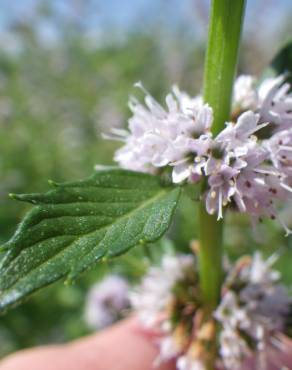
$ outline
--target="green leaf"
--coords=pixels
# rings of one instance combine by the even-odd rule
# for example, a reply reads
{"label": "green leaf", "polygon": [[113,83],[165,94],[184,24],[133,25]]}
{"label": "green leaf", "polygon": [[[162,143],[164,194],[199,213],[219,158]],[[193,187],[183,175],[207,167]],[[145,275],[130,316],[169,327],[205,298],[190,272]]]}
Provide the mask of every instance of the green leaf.
{"label": "green leaf", "polygon": [[292,41],[288,43],[287,43],[276,55],[272,60],[269,67],[264,73],[264,78],[269,77],[274,77],[282,74],[286,74],[287,76],[287,82],[292,83]]}
{"label": "green leaf", "polygon": [[162,184],[159,178],[151,175],[116,169],[108,169],[97,172],[87,180],[62,184],[53,184],[54,189],[44,194],[12,195],[15,199],[30,202],[35,205],[28,213],[19,226],[14,236],[4,246],[6,252],[0,263],[0,312],[18,302],[31,293],[61,278],[72,280],[80,273],[98,261],[120,255],[136,245],[155,241],[165,233],[169,226],[177,204],[180,193],[180,188]]}

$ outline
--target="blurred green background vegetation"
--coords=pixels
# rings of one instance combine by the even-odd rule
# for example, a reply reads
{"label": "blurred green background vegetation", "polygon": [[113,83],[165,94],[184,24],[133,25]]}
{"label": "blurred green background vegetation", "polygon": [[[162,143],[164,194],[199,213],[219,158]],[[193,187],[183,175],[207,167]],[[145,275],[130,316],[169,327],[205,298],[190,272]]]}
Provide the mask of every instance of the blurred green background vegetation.
{"label": "blurred green background vegetation", "polygon": [[[25,192],[46,191],[48,178],[58,181],[82,178],[91,174],[95,163],[112,164],[112,155],[118,144],[103,140],[100,135],[113,127],[125,127],[129,113],[127,106],[128,95],[135,92],[132,84],[140,79],[157,99],[162,99],[174,83],[191,93],[198,93],[201,85],[207,20],[204,16],[208,5],[203,1],[193,1],[187,21],[182,17],[172,22],[175,13],[162,13],[171,6],[175,8],[177,1],[158,1],[163,21],[145,8],[140,16],[146,20],[120,30],[111,24],[98,36],[86,28],[86,17],[92,13],[92,3],[98,5],[99,1],[87,2],[67,1],[68,10],[82,11],[82,17],[71,17],[56,10],[51,1],[34,1],[36,7],[25,17],[13,17],[0,34],[0,199],[0,238],[2,242],[8,239],[27,209],[26,205],[8,199],[8,192],[21,193]],[[140,277],[147,265],[148,252],[141,249],[136,249],[127,255],[106,265],[100,265],[80,278],[75,285],[67,286],[60,282],[35,295],[26,303],[0,318],[0,357],[17,349],[40,344],[72,340],[90,332],[83,321],[83,312],[85,296],[90,285],[109,271],[115,271],[127,276],[132,283]],[[284,11],[277,17],[282,17],[273,27],[273,34],[265,33],[266,17],[275,10],[274,2],[256,1],[257,9],[249,9],[248,27],[244,37],[239,68],[246,73],[261,73],[276,51],[291,34],[290,14],[285,0],[282,5]],[[259,246],[268,254],[279,249],[284,251],[279,265],[287,282],[292,282],[292,272],[290,266],[292,254],[286,250],[291,242],[291,238],[284,238],[282,228],[271,222],[261,225],[255,233],[246,217],[230,216],[227,219],[226,246],[233,257],[246,251],[251,252]],[[187,251],[190,239],[196,237],[196,213],[193,206],[186,198],[181,205],[173,227],[168,236],[175,241],[178,250]],[[53,42],[46,36],[40,37],[39,24],[53,24],[58,33]],[[164,241],[149,247],[156,260],[168,244]],[[288,221],[292,219],[292,211],[285,210],[285,216]],[[116,12],[121,11],[116,4]]]}

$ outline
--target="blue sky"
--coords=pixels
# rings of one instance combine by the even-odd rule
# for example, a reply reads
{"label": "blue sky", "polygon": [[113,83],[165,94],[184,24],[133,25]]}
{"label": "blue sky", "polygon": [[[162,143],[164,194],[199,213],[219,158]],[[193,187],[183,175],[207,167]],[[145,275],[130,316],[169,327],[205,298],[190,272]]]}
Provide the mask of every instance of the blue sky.
{"label": "blue sky", "polygon": [[[111,29],[116,30],[122,33],[138,27],[147,28],[154,19],[165,26],[169,30],[183,24],[198,36],[206,34],[206,20],[202,15],[208,7],[209,0],[100,0],[46,0],[53,4],[59,15],[67,17],[76,16],[74,9],[85,7],[90,7],[91,11],[87,13],[85,23],[88,30],[100,32]],[[256,24],[259,16],[267,19],[266,26],[263,31],[260,26],[259,32],[272,33],[278,28],[279,24],[288,13],[292,13],[292,0],[247,0],[247,5],[246,28],[252,27],[256,29]],[[23,0],[19,1],[7,0],[1,0],[0,17],[0,30],[5,30],[11,21],[29,18],[33,12],[36,6],[40,4],[42,0]],[[42,32],[49,34],[52,31],[49,24],[42,24]]]}

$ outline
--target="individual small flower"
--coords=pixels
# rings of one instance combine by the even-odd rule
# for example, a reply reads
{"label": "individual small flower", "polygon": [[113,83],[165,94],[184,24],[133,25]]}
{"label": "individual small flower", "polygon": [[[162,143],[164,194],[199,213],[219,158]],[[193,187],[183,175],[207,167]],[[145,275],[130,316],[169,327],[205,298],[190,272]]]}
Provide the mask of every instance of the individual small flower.
{"label": "individual small flower", "polygon": [[289,325],[288,318],[290,314],[292,301],[285,286],[280,283],[280,274],[271,268],[276,259],[274,256],[265,261],[259,253],[256,253],[253,258],[245,257],[239,260],[230,271],[225,282],[223,289],[223,296],[220,304],[214,314],[215,319],[221,324],[222,328],[220,335],[220,355],[225,368],[235,370],[240,368],[245,360],[252,356],[260,359],[263,364],[268,365],[269,361],[269,350],[280,351],[280,342],[279,338],[284,335]]}
{"label": "individual small flower", "polygon": [[242,75],[237,78],[234,85],[233,102],[233,115],[235,118],[241,113],[248,110],[251,110],[260,115],[260,122],[269,122],[274,130],[282,130],[291,127],[292,119],[292,95],[290,92],[290,84],[285,82],[285,76],[283,75],[273,78],[264,79],[257,87],[255,78],[247,75]]}
{"label": "individual small flower", "polygon": [[111,275],[93,286],[90,290],[87,297],[85,309],[85,320],[88,326],[92,329],[100,329],[110,325],[123,316],[123,311],[129,307],[129,287],[128,283],[124,278],[115,275]]}
{"label": "individual small flower", "polygon": [[[158,342],[159,348],[159,354],[155,360],[154,362],[154,366],[159,366],[161,363],[166,362],[173,359],[178,356],[181,351],[181,349],[179,345],[176,341],[174,336],[165,334]],[[164,332],[167,333],[167,331]]]}
{"label": "individual small flower", "polygon": [[193,360],[188,357],[189,356],[183,355],[185,356],[180,356],[177,361],[177,370],[206,370],[206,368],[203,362],[198,359]]}
{"label": "individual small flower", "polygon": [[263,128],[269,124],[268,122],[263,123],[259,124],[259,120],[260,116],[252,111],[247,111],[240,115],[235,123],[231,122],[227,123],[225,128],[219,133],[215,140],[217,142],[221,144],[227,152],[233,151],[235,157],[239,157],[243,155],[247,154],[249,145],[253,146],[256,139],[255,133]]}
{"label": "individual small flower", "polygon": [[251,217],[258,218],[266,216],[269,217],[276,218],[274,206],[274,199],[276,199],[279,194],[276,188],[270,186],[270,184],[268,176],[276,177],[273,172],[268,171],[268,173],[262,168],[268,157],[267,153],[260,146],[253,146],[255,147],[250,147],[246,155],[241,158],[245,163],[236,179],[236,191],[234,197],[235,203],[240,211],[248,213]]}
{"label": "individual small flower", "polygon": [[245,310],[241,308],[238,302],[236,294],[231,291],[226,291],[221,302],[214,315],[218,322],[224,322],[225,326],[230,328],[236,328],[239,324],[244,323],[244,325],[249,325],[249,319]]}
{"label": "individual small flower", "polygon": [[192,97],[185,92],[180,90],[178,86],[174,85],[172,89],[173,93],[179,104],[180,108],[183,112],[187,114],[191,112],[191,111],[196,113],[204,104],[203,99],[201,95],[198,95],[194,97]]}
{"label": "individual small flower", "polygon": [[235,193],[236,189],[234,179],[238,175],[239,171],[236,169],[231,167],[227,164],[223,163],[210,175],[208,181],[209,189],[206,195],[206,209],[209,214],[218,213],[218,219],[223,218],[223,207],[227,206],[230,201],[231,203],[231,198]]}
{"label": "individual small flower", "polygon": [[261,117],[261,122],[270,122],[274,127],[275,131],[286,129],[291,127],[292,121],[292,95],[290,92],[291,87],[289,83],[285,83],[285,75],[281,75],[275,78],[271,78],[264,80],[261,84],[258,89],[259,102],[258,103],[258,110]]}
{"label": "individual small flower", "polygon": [[[263,261],[262,253],[256,252],[253,257],[254,258],[247,257],[247,259],[242,259],[242,262],[238,263],[239,268],[237,273],[239,274],[241,280],[245,282],[249,282],[252,284],[262,284],[269,285],[274,283],[280,280],[281,276],[280,272],[276,270],[272,269],[274,264],[278,258],[277,254],[272,255],[267,259]],[[232,276],[232,274],[229,275]]]}
{"label": "individual small flower", "polygon": [[292,123],[291,128],[286,130],[280,131],[272,136],[270,139],[265,141],[264,144],[267,149],[269,153],[271,162],[272,162],[275,169],[281,173],[287,186],[290,186],[290,183],[292,183]]}
{"label": "individual small flower", "polygon": [[257,99],[258,101],[257,93],[255,88],[256,80],[253,76],[247,75],[241,75],[236,79],[234,84],[233,99],[233,108],[234,116],[237,112],[239,113],[243,111],[252,109],[253,110],[257,110]]}

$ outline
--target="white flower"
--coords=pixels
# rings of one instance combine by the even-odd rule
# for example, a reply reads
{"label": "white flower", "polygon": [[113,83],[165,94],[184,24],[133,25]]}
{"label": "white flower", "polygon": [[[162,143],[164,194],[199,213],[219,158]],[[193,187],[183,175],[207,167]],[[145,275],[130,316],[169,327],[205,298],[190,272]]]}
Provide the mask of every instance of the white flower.
{"label": "white flower", "polygon": [[99,283],[95,284],[90,290],[87,297],[85,309],[85,320],[88,326],[93,329],[101,329],[115,322],[118,318],[122,316],[122,311],[129,306],[129,286],[126,280],[119,276],[111,275]]}
{"label": "white flower", "polygon": [[138,313],[143,323],[146,327],[150,327],[156,324],[162,311],[163,312],[172,298],[173,295],[171,290],[176,281],[180,279],[184,276],[184,272],[186,268],[194,264],[194,258],[190,255],[181,255],[179,256],[165,255],[162,260],[161,266],[150,267],[149,271],[144,277],[141,283],[130,295],[131,304]]}
{"label": "white flower", "polygon": [[[208,134],[213,119],[212,110],[207,104],[203,104],[197,99],[194,101],[185,94],[174,88],[174,94],[169,94],[166,98],[166,109],[156,102],[152,96],[145,91],[140,83],[139,85],[145,92],[145,105],[140,104],[135,98],[130,99],[130,108],[134,114],[129,121],[129,133],[125,135],[122,132],[121,139],[125,140],[125,145],[116,152],[115,159],[124,168],[146,172],[155,172],[155,168],[160,168],[169,165],[174,166],[174,174],[173,178],[175,182],[180,182],[188,178],[192,174],[192,170],[188,163],[188,156],[197,157],[206,153],[208,149]],[[194,162],[190,157],[190,163]]]}
{"label": "white flower", "polygon": [[[157,343],[159,347],[159,354],[155,361],[155,365],[160,365],[161,363],[175,358],[186,351],[189,344],[189,325],[193,325],[193,317],[189,314],[196,311],[197,285],[196,274],[192,275],[196,265],[193,255],[165,255],[161,262],[161,266],[151,267],[139,286],[135,288],[131,295],[131,302],[133,307],[137,312],[144,326],[159,329],[160,333]],[[181,307],[182,303],[181,299],[182,289],[183,291],[183,296],[186,295],[186,300],[184,303],[188,314],[183,314]],[[174,324],[172,318],[178,314],[177,323]],[[191,285],[190,278],[194,278],[193,285]],[[184,284],[186,278],[189,285]],[[175,287],[179,287],[178,294]],[[189,320],[188,326],[185,319]],[[194,369],[190,366],[189,369]]]}
{"label": "white flower", "polygon": [[250,145],[254,145],[255,140],[253,135],[258,131],[264,127],[268,125],[268,123],[258,124],[259,120],[259,115],[254,113],[251,111],[247,111],[239,116],[236,123],[229,122],[224,130],[222,130],[216,138],[216,142],[220,143],[224,146],[227,151],[233,150],[235,157],[239,157],[243,155],[247,154],[249,144]]}
{"label": "white flower", "polygon": [[292,179],[292,123],[291,128],[286,130],[280,131],[272,136],[269,140],[264,141],[264,144],[270,154],[270,158],[276,170],[280,172],[289,183]]}
{"label": "white flower", "polygon": [[234,84],[233,99],[233,109],[247,110],[252,109],[257,109],[257,94],[255,88],[255,82],[256,82],[254,77],[249,75],[241,75],[236,79]]}
{"label": "white flower", "polygon": [[258,92],[259,99],[258,108],[261,118],[261,122],[270,122],[275,124],[277,130],[281,129],[285,129],[291,127],[292,121],[292,96],[290,92],[290,84],[284,82],[285,76],[281,75],[281,76],[264,80],[259,87]]}
{"label": "white flower", "polygon": [[176,364],[177,366],[177,370],[206,370],[206,369],[203,363],[198,359],[191,359],[189,356],[185,355],[184,355],[179,357]]}
{"label": "white flower", "polygon": [[231,291],[227,291],[224,295],[222,299],[220,304],[214,313],[214,317],[215,317],[217,321],[224,323],[224,326],[230,328],[228,329],[233,329],[241,325],[248,325],[249,318],[245,309],[240,307],[236,294]]}
{"label": "white flower", "polygon": [[200,110],[200,109],[204,104],[202,96],[198,95],[199,96],[193,97],[189,96],[186,92],[180,90],[178,86],[174,85],[172,89],[172,91],[178,102],[181,109],[183,113],[188,114],[191,112],[195,112],[195,113]]}
{"label": "white flower", "polygon": [[223,207],[227,205],[231,201],[231,197],[235,194],[235,183],[233,179],[238,175],[239,171],[231,167],[226,164],[220,164],[214,172],[214,173],[210,175],[208,180],[208,184],[210,188],[206,196],[206,208],[208,213],[213,214],[216,212],[218,213],[218,219],[223,218]]}
{"label": "white flower", "polygon": [[246,342],[233,330],[229,328],[224,328],[220,334],[219,338],[220,344],[220,348],[219,352],[223,360],[223,363],[226,369],[231,370],[236,370],[241,368],[243,358],[245,358],[250,355],[250,350]]}
{"label": "white flower", "polygon": [[164,337],[159,341],[159,354],[155,360],[154,365],[157,366],[164,362],[166,362],[174,358],[179,354],[180,350],[180,348],[178,348],[177,344],[174,339],[172,335],[168,335]]}
{"label": "white flower", "polygon": [[268,260],[264,260],[261,253],[257,252],[254,255],[250,265],[246,268],[241,271],[241,279],[249,282],[252,284],[272,284],[280,279],[280,273],[277,271],[272,269],[273,265],[277,259],[277,255],[272,255]]}
{"label": "white flower", "polygon": [[256,88],[255,78],[247,75],[242,75],[237,78],[234,85],[233,102],[233,109],[240,112],[248,110],[252,110],[260,115],[260,122],[269,122],[275,125],[274,129],[279,130],[286,129],[292,126],[292,95],[290,92],[290,84],[285,82],[285,76],[281,75],[275,78],[268,78],[262,81],[260,85]]}

